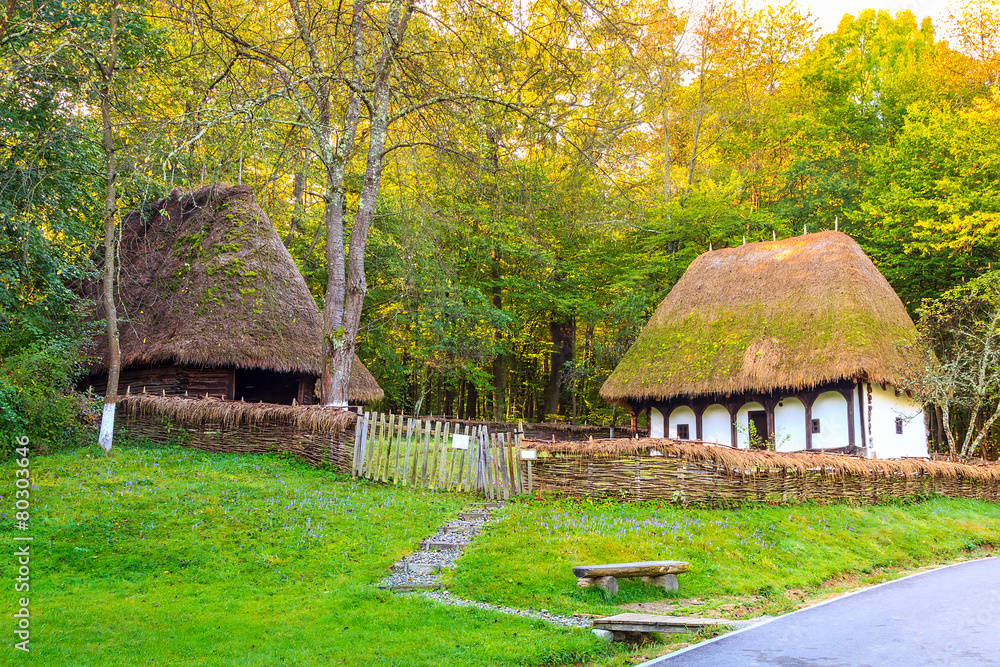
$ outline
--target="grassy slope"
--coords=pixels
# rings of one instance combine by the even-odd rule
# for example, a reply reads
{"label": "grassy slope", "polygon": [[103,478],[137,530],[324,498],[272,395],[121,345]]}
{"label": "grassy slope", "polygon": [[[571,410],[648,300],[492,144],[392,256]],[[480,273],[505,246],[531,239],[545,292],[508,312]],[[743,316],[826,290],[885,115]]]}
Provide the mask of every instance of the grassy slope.
{"label": "grassy slope", "polygon": [[[921,503],[876,506],[812,505],[781,507],[749,505],[737,510],[685,509],[653,503],[622,505],[567,501],[543,502],[526,501],[506,508],[503,521],[493,525],[465,554],[450,578],[450,589],[457,595],[520,606],[544,607],[554,612],[616,612],[598,589],[578,589],[570,568],[574,565],[664,559],[688,560],[693,570],[679,577],[681,597],[704,596],[726,603],[725,596],[755,596],[770,602],[755,611],[784,612],[802,598],[786,594],[786,589],[817,589],[823,581],[851,574],[869,574],[880,568],[903,568],[919,566],[965,553],[1000,539],[1000,505],[979,501],[935,499]],[[672,596],[640,583],[622,579],[615,603],[664,600]]]}
{"label": "grassy slope", "polygon": [[[17,663],[48,665],[288,665],[339,664],[404,665],[561,664],[586,658],[586,663],[624,664],[641,653],[604,645],[587,633],[481,611],[441,607],[414,596],[393,596],[372,587],[393,563],[466,503],[469,498],[338,480],[333,475],[270,457],[238,457],[170,449],[120,449],[112,461],[85,451],[34,458],[32,585],[32,653]],[[755,596],[764,603],[741,606],[748,614],[783,611],[802,599],[786,588],[814,589],[831,578],[883,568],[910,567],[961,554],[1000,535],[1000,505],[940,499],[913,505],[760,507],[726,510],[681,509],[668,506],[525,501],[507,506],[500,521],[469,548],[450,578],[453,592],[466,597],[557,612],[614,612],[599,590],[578,590],[569,569],[573,564],[673,557],[690,561],[694,571],[682,576],[681,593],[718,606],[732,596]],[[10,546],[13,464],[2,465],[0,538]],[[615,603],[665,599],[661,591],[625,580]],[[13,580],[14,558],[0,560],[0,576]],[[17,594],[7,589],[5,608],[12,608]]]}
{"label": "grassy slope", "polygon": [[[111,461],[93,451],[33,458],[31,593],[32,654],[18,657],[18,664],[59,665],[314,665],[324,664],[409,665],[543,664],[597,657],[611,651],[588,633],[558,629],[541,622],[439,606],[415,597],[396,597],[372,587],[392,564],[467,502],[468,498],[337,480],[333,475],[270,457],[213,455],[189,449],[119,449]],[[13,545],[11,521],[13,466],[9,461],[2,466],[0,541]],[[8,557],[0,565],[4,582],[14,580],[14,558]],[[3,608],[12,610],[16,594],[8,586]],[[12,659],[8,649],[0,663]]]}

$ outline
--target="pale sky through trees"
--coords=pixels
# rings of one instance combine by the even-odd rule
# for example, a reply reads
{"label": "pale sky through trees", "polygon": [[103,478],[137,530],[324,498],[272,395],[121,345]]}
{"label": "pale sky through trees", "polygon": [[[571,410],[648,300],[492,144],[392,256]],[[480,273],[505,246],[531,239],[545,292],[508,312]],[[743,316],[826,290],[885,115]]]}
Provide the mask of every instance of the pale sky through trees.
{"label": "pale sky through trees", "polygon": [[[894,14],[899,11],[908,9],[916,15],[918,22],[927,16],[932,19],[936,28],[941,27],[949,2],[946,0],[798,0],[798,4],[804,7],[808,7],[817,19],[817,27],[824,33],[835,31],[844,14],[856,15],[865,9],[882,9]],[[750,0],[750,5],[763,5],[768,4],[766,0]],[[694,0],[693,5],[697,6],[706,4],[707,0]],[[771,0],[771,4],[780,4],[782,0]],[[679,7],[685,3],[677,3]]]}
{"label": "pale sky through trees", "polygon": [[899,11],[909,10],[914,13],[918,21],[922,21],[924,17],[929,17],[933,20],[935,27],[940,27],[949,3],[945,0],[809,0],[801,3],[805,6],[809,7],[818,19],[818,27],[824,32],[831,32],[835,30],[844,14],[852,14],[856,16],[861,11],[865,9],[881,9],[886,10],[894,14]]}

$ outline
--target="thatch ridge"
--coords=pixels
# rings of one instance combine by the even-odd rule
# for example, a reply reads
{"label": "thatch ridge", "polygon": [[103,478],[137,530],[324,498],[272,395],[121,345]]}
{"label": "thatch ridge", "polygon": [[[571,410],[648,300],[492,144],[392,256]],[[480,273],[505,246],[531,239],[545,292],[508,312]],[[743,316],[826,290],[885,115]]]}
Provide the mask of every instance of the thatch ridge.
{"label": "thatch ridge", "polygon": [[150,394],[130,394],[118,398],[119,412],[126,417],[158,416],[167,418],[179,424],[194,426],[214,424],[227,428],[239,426],[290,426],[302,431],[340,431],[355,424],[357,415],[344,409],[313,405],[307,406],[295,406],[222,400],[211,398],[192,398],[172,396],[158,396]]}
{"label": "thatch ridge", "polygon": [[612,459],[638,456],[649,457],[651,451],[658,451],[663,457],[683,458],[690,461],[704,461],[733,472],[752,475],[756,471],[779,471],[783,469],[803,473],[811,469],[822,469],[829,474],[885,477],[898,474],[924,474],[935,479],[976,479],[1000,484],[1000,464],[978,466],[959,463],[915,459],[877,460],[834,454],[802,453],[783,453],[759,450],[744,450],[698,442],[656,438],[638,439],[610,439],[581,442],[564,441],[555,443],[523,439],[520,447],[559,456]]}
{"label": "thatch ridge", "polygon": [[[214,184],[190,193],[177,189],[167,197],[126,215],[121,224],[120,272],[118,309],[122,368],[164,363],[194,366],[251,368],[322,375],[322,316],[297,266],[249,186]],[[349,394],[352,400],[373,401],[385,395],[367,368],[355,356]],[[96,360],[93,372],[106,371],[108,364],[107,337],[97,335],[89,352]],[[85,284],[84,294],[99,303],[100,283]],[[103,307],[95,315],[103,318]]]}
{"label": "thatch ridge", "polygon": [[695,259],[655,312],[637,340],[601,388],[601,397],[624,405],[630,401],[666,400],[676,396],[718,395],[811,387],[843,379],[861,377],[878,383],[895,383],[899,374],[913,360],[905,345],[912,341],[916,330],[899,297],[859,246],[844,233],[830,231],[771,242],[754,243],[705,253]]}

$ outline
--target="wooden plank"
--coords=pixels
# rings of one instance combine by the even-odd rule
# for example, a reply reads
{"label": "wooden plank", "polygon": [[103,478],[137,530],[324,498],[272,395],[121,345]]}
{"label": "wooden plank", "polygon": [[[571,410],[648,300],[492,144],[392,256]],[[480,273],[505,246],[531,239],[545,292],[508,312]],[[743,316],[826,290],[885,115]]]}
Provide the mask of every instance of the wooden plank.
{"label": "wooden plank", "polygon": [[481,438],[481,427],[475,426],[472,432],[474,437],[470,438],[471,445],[475,450],[469,454],[469,468],[471,487],[472,492],[479,492],[484,490],[481,480],[482,479],[481,464],[481,451],[482,447]]}
{"label": "wooden plank", "polygon": [[437,476],[436,488],[447,488],[448,484],[446,463],[448,456],[449,449],[447,443],[450,423],[444,422],[442,431],[441,440],[439,462]]}
{"label": "wooden plank", "polygon": [[362,437],[362,433],[367,413],[362,412],[355,424],[355,439],[351,467],[351,476],[356,478],[358,465],[357,464],[360,453]]}
{"label": "wooden plank", "polygon": [[409,476],[410,449],[411,443],[411,438],[414,427],[414,418],[409,418],[407,424],[406,439],[404,464],[402,474],[402,480],[404,485],[410,485]]}
{"label": "wooden plank", "polygon": [[514,475],[516,492],[519,496],[525,493],[523,480],[521,472],[522,468],[518,445],[518,437],[515,433],[513,440],[511,451],[512,466]]}
{"label": "wooden plank", "polygon": [[377,419],[378,413],[373,414],[369,413],[366,418],[366,423],[363,435],[362,450],[359,462],[359,476],[364,477],[367,458],[370,454],[370,448],[371,434],[374,429],[374,423]]}
{"label": "wooden plank", "polygon": [[488,463],[489,459],[488,448],[488,436],[484,435],[484,428],[480,428],[478,440],[479,440],[479,448],[477,466],[477,489],[486,495],[486,499],[491,499],[491,490],[489,487],[489,478]]}
{"label": "wooden plank", "polygon": [[498,498],[496,491],[497,487],[496,483],[495,456],[494,448],[495,442],[495,434],[490,433],[486,429],[486,452],[487,456],[486,461],[487,483],[489,490],[487,497],[492,500],[497,500]]}
{"label": "wooden plank", "polygon": [[372,458],[367,472],[368,478],[377,481],[379,469],[378,466],[382,453],[383,441],[383,434],[388,415],[380,414],[376,425],[376,429],[372,441]]}
{"label": "wooden plank", "polygon": [[494,460],[493,469],[495,489],[495,498],[498,500],[504,500],[505,487],[503,471],[502,449],[501,442],[502,433],[495,433],[493,439],[493,448]]}
{"label": "wooden plank", "polygon": [[689,562],[665,560],[663,561],[649,561],[603,565],[581,566],[572,567],[574,575],[581,578],[591,578],[607,576],[613,576],[619,578],[627,578],[645,576],[655,576],[667,574],[677,574],[689,571]]}
{"label": "wooden plank", "polygon": [[[467,455],[470,454],[471,450],[459,450],[459,456],[456,486],[456,491],[468,491],[469,489],[468,475],[466,473],[466,468],[465,463]],[[468,425],[465,425],[461,428],[465,435],[469,436],[469,429]]]}
{"label": "wooden plank", "polygon": [[634,632],[691,632],[710,627],[739,625],[738,623],[728,619],[706,618],[678,616],[665,616],[648,614],[628,613],[623,613],[612,616],[593,620],[593,628],[615,631]]}
{"label": "wooden plank", "polygon": [[430,451],[430,440],[432,433],[433,423],[430,421],[426,421],[425,432],[421,446],[422,452],[421,456],[422,464],[421,472],[419,477],[420,481],[419,484],[421,488],[427,488],[428,459]]}
{"label": "wooden plank", "polygon": [[438,444],[441,435],[442,423],[439,421],[435,423],[434,436],[431,442],[432,463],[429,470],[429,474],[427,488],[437,488],[438,482],[437,475],[440,455],[440,451]]}
{"label": "wooden plank", "polygon": [[501,491],[504,501],[509,500],[511,480],[509,474],[506,443],[506,434],[500,432],[497,436],[498,454],[498,462],[500,466],[500,472],[499,479],[501,483]]}
{"label": "wooden plank", "polygon": [[395,456],[392,476],[393,478],[393,483],[397,485],[400,484],[400,473],[399,469],[400,461],[400,452],[403,444],[402,435],[405,418],[400,414],[396,438]]}
{"label": "wooden plank", "polygon": [[513,434],[504,433],[502,439],[504,450],[504,469],[506,474],[508,497],[512,495],[517,495],[516,482],[511,465],[513,459],[513,455],[510,448],[510,444],[513,438]]}
{"label": "wooden plank", "polygon": [[389,482],[389,468],[392,450],[393,434],[395,423],[396,415],[390,414],[384,436],[385,444],[384,450],[385,452],[385,458],[384,465],[380,465],[380,477],[382,481]]}
{"label": "wooden plank", "polygon": [[421,420],[416,419],[415,424],[413,450],[413,468],[410,474],[410,486],[415,488],[417,481],[421,448],[421,444],[423,428]]}
{"label": "wooden plank", "polygon": [[[450,456],[449,469],[447,475],[447,483],[446,488],[448,491],[452,491],[454,487],[454,477],[456,462],[459,457],[459,452],[463,451],[465,450],[456,450],[449,448]],[[455,424],[455,434],[458,434],[459,430],[459,425]],[[461,472],[461,468],[459,468],[459,472]]]}

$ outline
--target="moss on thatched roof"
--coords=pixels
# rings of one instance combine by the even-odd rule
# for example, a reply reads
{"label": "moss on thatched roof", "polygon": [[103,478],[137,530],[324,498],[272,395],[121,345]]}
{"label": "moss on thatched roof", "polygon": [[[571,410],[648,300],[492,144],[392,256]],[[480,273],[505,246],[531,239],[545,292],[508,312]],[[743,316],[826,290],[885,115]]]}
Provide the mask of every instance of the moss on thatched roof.
{"label": "moss on thatched roof", "polygon": [[894,382],[910,355],[902,346],[912,340],[916,329],[897,295],[859,246],[844,233],[830,231],[773,242],[756,243],[701,254],[692,264],[657,309],[645,329],[600,390],[606,400],[622,403],[669,399],[676,396],[719,395],[743,392],[804,388],[846,378],[863,377],[876,382]]}
{"label": "moss on thatched roof", "polygon": [[[120,269],[118,315],[123,368],[164,363],[194,366],[227,366],[321,375],[322,316],[299,270],[248,186],[212,185],[191,193],[176,190],[167,197],[125,216],[121,228]],[[350,392],[352,400],[370,401],[382,397],[383,391],[362,363],[355,357]],[[94,371],[108,368],[106,336],[98,334],[90,351],[97,360]],[[100,283],[87,284],[85,294],[99,303]],[[96,317],[104,317],[101,307]]]}

